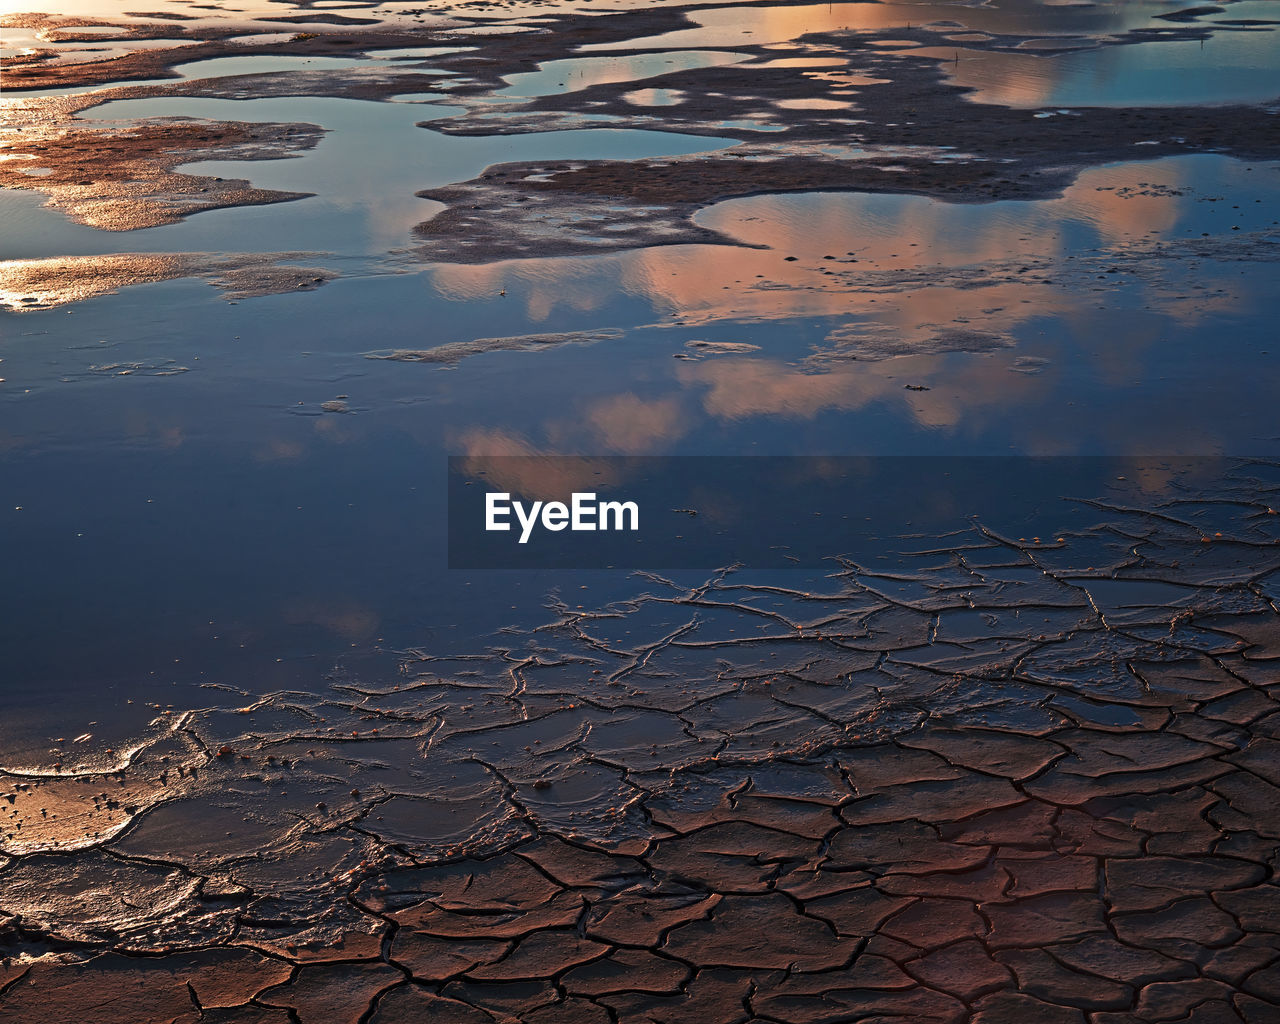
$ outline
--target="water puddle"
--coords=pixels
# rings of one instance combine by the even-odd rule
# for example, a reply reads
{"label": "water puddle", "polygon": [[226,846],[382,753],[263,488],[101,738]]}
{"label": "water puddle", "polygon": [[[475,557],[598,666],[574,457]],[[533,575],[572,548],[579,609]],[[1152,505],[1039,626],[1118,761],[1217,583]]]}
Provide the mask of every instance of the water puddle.
{"label": "water puddle", "polygon": [[506,76],[507,85],[494,96],[530,98],[574,92],[596,85],[621,82],[640,81],[672,72],[736,64],[748,59],[746,55],[715,51],[680,50],[621,57],[583,57],[545,62],[537,71]]}
{"label": "water puddle", "polygon": [[[654,158],[718,150],[734,145],[734,140],[625,129],[585,129],[511,136],[477,137],[447,136],[416,126],[419,122],[458,113],[458,108],[425,103],[384,103],[334,98],[308,97],[232,100],[192,97],[158,97],[108,102],[93,108],[82,117],[97,122],[173,117],[193,117],[221,121],[301,122],[324,125],[328,133],[314,149],[287,160],[199,162],[178,169],[188,173],[226,178],[249,178],[257,188],[317,194],[303,201],[311,212],[303,216],[290,204],[209,211],[178,224],[131,232],[126,247],[139,252],[254,250],[248,239],[260,239],[263,249],[319,250],[354,255],[377,255],[409,241],[410,228],[428,218],[440,206],[414,196],[421,190],[472,178],[491,164],[520,161]],[[0,207],[13,214],[2,251],[4,259],[41,254],[57,238],[61,256],[120,251],[121,240],[83,226],[69,225],[57,210],[37,208],[29,196],[9,190],[0,192]],[[376,176],[364,173],[372,154],[383,170]]]}
{"label": "water puddle", "polygon": [[1114,107],[1266,102],[1280,95],[1280,32],[1266,30],[1254,32],[1220,32],[1204,40],[1164,41],[1135,45],[1115,46],[1043,56],[998,51],[950,50],[938,47],[918,49],[914,55],[940,59],[949,81],[974,89],[973,100],[1017,107],[1062,106],[1105,106]]}
{"label": "water puddle", "polygon": [[444,47],[410,47],[406,48],[382,47],[367,47],[366,52],[380,60],[409,61],[426,59],[446,54],[454,54],[462,52],[470,52],[475,48],[454,46]]}
{"label": "water puddle", "polygon": [[758,119],[750,118],[727,119],[715,123],[719,128],[764,133],[781,132],[787,129],[786,124],[770,123],[767,115],[761,114]]}
{"label": "water puddle", "polygon": [[53,51],[53,55],[41,61],[41,66],[55,66],[66,63],[88,63],[111,59],[142,50],[173,48],[191,44],[191,39],[173,38],[131,38],[99,42],[82,43],[52,42],[33,34],[16,34],[16,38],[10,35],[11,30],[5,29],[3,33],[4,45],[0,47],[0,56],[7,58],[24,55],[40,51]]}
{"label": "water puddle", "polygon": [[[589,415],[617,451],[629,452],[704,438],[709,416],[716,436],[732,437],[763,417],[803,433],[805,424],[849,423],[854,436],[945,445],[975,438],[963,425],[1014,431],[1049,449],[1143,437],[1152,445],[1231,447],[1268,434],[1271,381],[1249,376],[1244,367],[1267,351],[1264,283],[1280,219],[1280,180],[1275,167],[1204,156],[1106,166],[1083,174],[1062,198],[1031,203],[949,204],[911,196],[832,194],[763,196],[725,201],[696,214],[696,222],[753,248],[666,246],[595,260],[523,261],[492,267],[442,267],[434,272],[437,289],[461,299],[517,295],[538,318],[555,318],[585,308],[614,323],[617,292],[643,295],[673,333],[729,348],[673,346],[673,374],[687,394],[644,401],[627,393],[600,400]],[[1205,369],[1194,354],[1216,344],[1204,331],[1213,316],[1230,317],[1239,333],[1226,363],[1213,367],[1215,387],[1202,392]],[[1181,425],[1167,413],[1192,401],[1244,429]],[[1027,435],[1013,426],[1021,410],[1041,402],[1058,411],[1054,426]],[[1125,360],[1112,364],[1118,334],[1130,339]],[[558,436],[563,427],[553,421],[533,429],[533,436]],[[1101,396],[1122,393],[1126,400],[1114,405]],[[1240,259],[1264,262],[1246,271]],[[734,351],[743,342],[759,351]]]}
{"label": "water puddle", "polygon": [[195,80],[250,75],[311,71],[326,72],[353,69],[386,69],[393,58],[389,55],[383,55],[382,59],[354,57],[269,55],[236,55],[177,64],[171,69],[185,80]]}
{"label": "water puddle", "polygon": [[1117,34],[1137,28],[1166,25],[1155,18],[1170,12],[1170,5],[1153,0],[1141,0],[1121,5],[1093,5],[1056,8],[1039,4],[977,6],[928,3],[841,3],[792,6],[741,6],[693,10],[689,15],[697,26],[642,39],[583,46],[583,52],[648,47],[730,47],[747,43],[762,45],[787,42],[808,34],[831,32],[877,32],[938,24],[996,35],[1025,36]]}
{"label": "water puddle", "polygon": [[850,105],[845,101],[817,98],[799,98],[778,100],[774,102],[774,106],[780,109],[813,110],[837,110],[848,111]]}
{"label": "water puddle", "polygon": [[659,107],[676,105],[686,99],[686,94],[679,90],[661,89],[640,89],[623,94],[622,99],[627,102],[637,106]]}
{"label": "water puddle", "polygon": [[[1275,16],[1275,11],[1256,4],[1236,5],[1202,21],[1220,29],[1205,39],[1149,41],[1123,45],[1105,45],[1108,40],[1135,29],[1170,29],[1167,4],[1139,3],[1114,7],[1004,8],[911,4],[839,4],[779,8],[771,7],[721,8],[692,12],[698,27],[620,44],[588,45],[584,52],[647,46],[677,47],[783,44],[809,33],[834,32],[872,33],[913,26],[929,28],[950,25],[977,31],[948,34],[958,47],[928,46],[911,39],[872,39],[873,48],[941,60],[950,80],[976,89],[975,100],[1014,106],[1066,105],[1115,106],[1264,102],[1280,95],[1280,36],[1265,23],[1246,31],[1233,30],[1232,23]],[[1016,50],[965,49],[964,41],[1012,36]],[[1035,50],[1071,51],[1032,55]]]}
{"label": "water puddle", "polygon": [[[341,71],[360,71],[372,74],[412,67],[404,62],[419,56],[425,58],[435,54],[461,52],[461,47],[446,48],[424,47],[383,54],[376,58],[286,55],[235,55],[177,63],[171,69],[179,78],[161,78],[131,81],[124,84],[132,88],[164,87],[171,86],[178,80],[193,81],[252,75],[267,75],[309,72],[331,73]],[[9,102],[23,102],[28,100],[99,92],[118,87],[111,84],[97,87],[76,86],[46,89],[24,90]]]}
{"label": "water puddle", "polygon": [[786,57],[772,58],[762,61],[753,61],[751,67],[766,70],[789,68],[821,68],[841,66],[845,63],[844,59],[819,57]]}

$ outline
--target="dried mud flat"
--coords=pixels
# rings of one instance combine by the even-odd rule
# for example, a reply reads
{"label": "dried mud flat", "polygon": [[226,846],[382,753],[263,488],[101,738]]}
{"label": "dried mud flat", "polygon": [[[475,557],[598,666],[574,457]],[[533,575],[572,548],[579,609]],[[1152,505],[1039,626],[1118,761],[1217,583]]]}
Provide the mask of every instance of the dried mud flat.
{"label": "dried mud flat", "polygon": [[909,546],[915,553],[891,574],[843,562],[817,592],[747,583],[726,572],[690,589],[656,576],[640,577],[635,599],[592,611],[561,606],[543,629],[506,635],[501,648],[452,659],[405,651],[398,686],[338,678],[325,698],[286,692],[184,713],[162,710],[148,739],[88,763],[5,769],[0,824],[0,1020],[732,1022],[1274,1021],[1280,1013],[1280,586],[1280,494],[1271,465],[1244,464],[1226,485],[1132,508],[1097,503],[1094,528],[1032,541],[1001,537],[981,526]]}

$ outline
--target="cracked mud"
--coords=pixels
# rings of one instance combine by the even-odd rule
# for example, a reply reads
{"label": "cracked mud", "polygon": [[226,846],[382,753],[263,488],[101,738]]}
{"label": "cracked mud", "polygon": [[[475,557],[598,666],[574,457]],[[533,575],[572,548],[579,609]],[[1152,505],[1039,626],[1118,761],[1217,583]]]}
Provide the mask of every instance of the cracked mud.
{"label": "cracked mud", "polygon": [[535,632],[502,634],[502,646],[457,658],[403,651],[398,683],[339,677],[323,698],[287,691],[254,699],[215,687],[210,708],[162,712],[133,748],[3,769],[0,803],[0,1019],[277,1021],[940,1021],[1272,1021],[1280,1011],[1280,892],[1274,880],[1280,837],[1280,515],[1271,466],[1240,464],[1226,486],[1133,508],[1097,503],[1094,528],[1040,541],[1006,539],[978,525],[941,539],[918,538],[893,573],[843,562],[816,591],[753,583],[726,571],[690,588],[658,576],[638,576],[635,598],[595,610],[552,602],[553,619]]}

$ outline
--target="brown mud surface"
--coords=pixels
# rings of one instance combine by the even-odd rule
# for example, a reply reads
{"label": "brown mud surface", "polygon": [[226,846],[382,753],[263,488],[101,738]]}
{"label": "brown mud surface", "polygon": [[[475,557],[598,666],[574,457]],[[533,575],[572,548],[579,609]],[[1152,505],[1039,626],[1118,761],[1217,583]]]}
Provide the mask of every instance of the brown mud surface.
{"label": "brown mud surface", "polygon": [[253,187],[247,180],[177,173],[172,169],[179,164],[210,159],[252,160],[286,157],[314,147],[324,132],[315,125],[212,122],[186,118],[166,118],[133,123],[90,126],[74,119],[74,112],[89,104],[75,98],[38,105],[38,116],[28,120],[37,105],[6,107],[0,120],[21,137],[5,142],[5,160],[0,161],[0,187],[35,190],[50,196],[47,204],[65,213],[70,219],[102,230],[127,231],[176,222],[193,213],[228,207],[266,204],[303,198],[307,193],[273,191]]}
{"label": "brown mud surface", "polygon": [[1137,506],[1096,504],[1097,526],[1059,537],[1017,541],[976,527],[943,539],[919,538],[909,563],[888,574],[846,562],[819,592],[741,583],[725,572],[690,590],[656,576],[641,578],[634,600],[590,611],[561,606],[548,625],[491,651],[450,660],[404,651],[398,686],[338,678],[327,697],[286,692],[181,714],[163,709],[136,748],[4,769],[0,840],[0,1021],[468,1021],[1073,1022],[1274,1021],[1280,1013],[1280,608],[1279,497],[1266,466],[1245,465],[1226,489]]}

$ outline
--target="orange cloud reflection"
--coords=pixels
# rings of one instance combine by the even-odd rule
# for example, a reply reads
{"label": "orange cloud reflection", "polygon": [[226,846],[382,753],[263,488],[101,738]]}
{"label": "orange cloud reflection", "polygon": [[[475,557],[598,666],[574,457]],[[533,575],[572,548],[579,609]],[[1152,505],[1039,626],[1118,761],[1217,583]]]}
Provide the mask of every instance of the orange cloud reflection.
{"label": "orange cloud reflection", "polygon": [[[833,193],[758,196],[719,203],[697,214],[696,221],[758,249],[700,245],[663,246],[590,259],[521,260],[485,265],[435,268],[435,285],[451,297],[472,298],[503,292],[523,295],[529,317],[540,323],[563,308],[585,311],[603,308],[621,292],[647,297],[663,321],[689,324],[828,316],[873,320],[923,344],[942,326],[955,325],[1008,335],[1031,317],[1075,316],[1088,267],[1070,258],[1063,225],[1078,225],[1097,234],[1096,260],[1169,235],[1179,220],[1187,170],[1175,160],[1087,170],[1060,198],[1043,201],[951,204],[916,196]],[[1166,286],[1157,278],[1144,282],[1150,300],[1180,318],[1204,315],[1203,301],[1179,306],[1178,289]]]}

